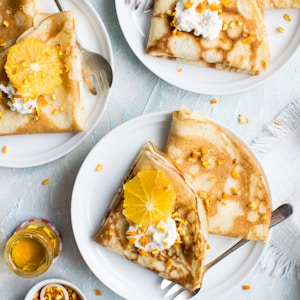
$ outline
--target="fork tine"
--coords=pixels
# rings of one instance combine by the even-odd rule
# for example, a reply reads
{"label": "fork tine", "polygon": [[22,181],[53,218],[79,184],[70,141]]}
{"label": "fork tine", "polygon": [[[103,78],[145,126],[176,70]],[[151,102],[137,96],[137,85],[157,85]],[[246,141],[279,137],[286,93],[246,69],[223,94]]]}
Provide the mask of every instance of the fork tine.
{"label": "fork tine", "polygon": [[154,3],[154,0],[146,0],[143,10],[144,13],[147,13],[151,11],[153,7]]}
{"label": "fork tine", "polygon": [[167,279],[163,279],[161,283],[161,290],[163,290],[170,286],[172,284],[173,284],[175,283]]}
{"label": "fork tine", "polygon": [[170,288],[169,289],[165,295],[163,296],[166,298],[171,297],[169,296],[175,297],[181,293],[184,289],[183,287],[175,283],[173,283],[169,285]]}
{"label": "fork tine", "polygon": [[142,0],[136,0],[135,9],[136,10],[139,8],[142,2]]}

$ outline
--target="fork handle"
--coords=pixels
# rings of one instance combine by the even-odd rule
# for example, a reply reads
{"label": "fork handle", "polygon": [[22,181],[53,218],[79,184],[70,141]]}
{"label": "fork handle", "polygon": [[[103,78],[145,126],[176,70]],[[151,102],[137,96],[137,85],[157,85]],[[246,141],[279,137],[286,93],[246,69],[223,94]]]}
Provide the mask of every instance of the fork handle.
{"label": "fork handle", "polygon": [[[291,205],[289,204],[283,204],[273,211],[269,228],[270,228],[280,223],[287,218],[293,213],[293,209]],[[250,241],[248,240],[242,239],[239,241],[226,251],[204,266],[204,270],[206,271],[217,263],[224,258],[248,242]]]}

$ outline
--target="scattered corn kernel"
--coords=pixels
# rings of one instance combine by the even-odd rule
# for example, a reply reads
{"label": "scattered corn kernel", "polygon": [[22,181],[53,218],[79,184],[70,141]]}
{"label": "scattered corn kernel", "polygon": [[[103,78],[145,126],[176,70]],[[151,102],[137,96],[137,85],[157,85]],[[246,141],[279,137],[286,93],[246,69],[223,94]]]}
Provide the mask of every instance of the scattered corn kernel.
{"label": "scattered corn kernel", "polygon": [[282,124],[280,122],[276,121],[274,123],[275,126],[280,126]]}
{"label": "scattered corn kernel", "polygon": [[101,296],[102,294],[101,290],[97,289],[95,291],[96,296]]}
{"label": "scattered corn kernel", "polygon": [[50,184],[51,180],[50,178],[46,178],[48,179],[44,179],[42,182],[43,185],[47,185]]}
{"label": "scattered corn kernel", "polygon": [[279,26],[278,28],[277,26],[277,31],[281,33],[284,33],[285,29],[283,27]]}
{"label": "scattered corn kernel", "polygon": [[211,248],[210,244],[207,244],[206,247],[207,250],[211,249]]}
{"label": "scattered corn kernel", "polygon": [[103,168],[103,166],[100,162],[98,165],[97,163],[96,170],[97,172],[101,171]]}
{"label": "scattered corn kernel", "polygon": [[213,98],[215,99],[213,99],[209,102],[212,104],[216,104],[217,103],[217,99]]}
{"label": "scattered corn kernel", "polygon": [[249,285],[243,285],[242,288],[244,290],[250,290],[251,288],[251,286]]}
{"label": "scattered corn kernel", "polygon": [[284,19],[289,22],[291,21],[291,17],[287,14],[284,14]]}
{"label": "scattered corn kernel", "polygon": [[2,152],[6,154],[7,152],[8,154],[8,147],[6,145],[2,148]]}
{"label": "scattered corn kernel", "polygon": [[182,68],[178,68],[177,71],[179,73],[180,73],[184,70]]}

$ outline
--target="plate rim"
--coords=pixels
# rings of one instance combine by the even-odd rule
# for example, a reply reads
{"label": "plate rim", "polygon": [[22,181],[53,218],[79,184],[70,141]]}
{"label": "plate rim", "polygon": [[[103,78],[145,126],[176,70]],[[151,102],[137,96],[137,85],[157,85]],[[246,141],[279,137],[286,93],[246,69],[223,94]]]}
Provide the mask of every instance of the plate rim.
{"label": "plate rim", "polygon": [[[227,95],[247,91],[260,85],[270,79],[284,67],[290,61],[294,58],[300,48],[300,29],[299,25],[295,35],[298,38],[297,43],[295,36],[291,43],[287,44],[285,50],[289,50],[289,54],[285,56],[285,59],[281,57],[276,60],[276,64],[270,64],[267,70],[259,75],[254,76],[236,72],[229,72],[230,76],[238,76],[236,77],[248,76],[241,80],[237,78],[237,84],[230,83],[225,85],[223,84],[221,89],[217,89],[215,83],[211,82],[208,87],[207,83],[201,84],[197,86],[191,86],[190,82],[184,83],[184,80],[172,80],[166,76],[162,76],[161,69],[163,68],[156,66],[160,64],[155,62],[158,58],[153,57],[141,52],[135,44],[132,40],[134,37],[134,33],[125,29],[130,26],[129,25],[128,19],[132,19],[132,15],[128,18],[126,18],[127,13],[144,13],[139,10],[136,11],[129,5],[125,3],[126,1],[115,0],[115,6],[118,20],[124,37],[133,52],[143,65],[159,78],[172,85],[190,92],[198,93],[208,95]],[[174,73],[179,68],[189,68],[189,64],[180,64],[179,61],[176,69],[173,64],[177,62],[170,61],[163,63],[173,67],[172,72]],[[215,72],[212,74],[219,74],[216,72],[226,72],[221,70],[212,69],[207,72]],[[297,24],[300,25],[300,14],[298,17]],[[141,40],[141,44],[145,44],[147,40]],[[290,9],[281,9],[281,11],[288,10],[292,10]],[[151,62],[155,64],[153,69]],[[204,72],[206,70],[212,68],[204,68]],[[146,39],[145,35],[142,39]],[[134,20],[136,24],[138,21]]]}
{"label": "plate rim", "polygon": [[[163,124],[167,122],[170,123],[171,117],[171,112],[163,112],[156,112],[136,117],[127,121],[116,127],[101,139],[91,150],[83,162],[76,177],[72,193],[71,202],[71,222],[75,240],[82,257],[86,264],[96,277],[110,289],[122,297],[126,297],[128,299],[133,299],[138,296],[131,291],[124,292],[120,283],[117,288],[110,282],[109,278],[112,278],[108,275],[109,271],[106,272],[106,276],[100,275],[94,262],[89,260],[95,258],[96,258],[99,253],[98,251],[101,246],[92,241],[92,237],[95,233],[89,232],[88,245],[83,245],[80,239],[81,233],[79,232],[81,227],[78,224],[78,204],[80,192],[80,182],[83,177],[89,177],[84,174],[86,168],[90,165],[101,148],[106,143],[111,139],[115,140],[118,135],[133,126],[138,127],[136,122],[161,123]],[[248,269],[243,275],[238,278],[240,282],[251,273],[258,263],[267,246],[267,243],[262,243],[250,241],[247,245],[253,247],[251,251],[251,257],[256,250],[255,259],[256,260],[249,263]],[[216,296],[214,291],[210,290],[200,294],[199,299],[211,299]],[[220,122],[213,120],[215,122],[220,125],[226,130],[227,130],[240,140],[247,146],[248,144],[244,141],[234,132]],[[89,247],[93,247],[93,251],[97,251],[90,258],[86,251]],[[105,255],[109,250],[101,247],[101,255]],[[226,289],[227,292],[238,284],[236,281],[229,289]],[[159,297],[149,297],[149,299],[163,299]],[[257,158],[252,149],[248,146],[252,154]],[[106,211],[106,208],[102,208],[101,211]],[[80,213],[82,217],[82,210]],[[94,228],[95,231],[98,228]]]}
{"label": "plate rim", "polygon": [[[55,139],[55,134],[61,137],[66,136],[63,143],[58,145],[57,147],[50,147],[50,149],[45,152],[40,152],[38,156],[34,155],[20,156],[14,157],[7,153],[5,155],[1,155],[0,160],[0,167],[9,168],[24,168],[40,166],[56,160],[64,156],[72,151],[80,145],[89,135],[98,124],[104,113],[110,98],[112,88],[111,88],[101,94],[96,96],[95,100],[96,105],[91,108],[98,108],[99,113],[89,125],[89,120],[86,120],[85,129],[80,132],[50,133],[32,134],[28,135],[24,134],[20,135],[6,135],[0,136],[0,146],[9,145],[9,142],[5,142],[5,139],[9,140],[20,137],[30,141],[30,138],[36,139],[40,136],[50,136]],[[105,55],[111,66],[114,70],[114,61],[112,47],[108,33],[104,24],[100,16],[92,5],[87,0],[83,0],[79,3],[75,0],[66,0],[65,6],[68,7],[68,2],[77,8],[82,6],[87,10],[81,15],[88,20],[87,15],[90,14],[93,18],[93,26],[99,26],[98,34],[95,39],[95,44],[101,41],[101,45],[105,50]],[[84,89],[84,85],[81,81],[81,89]],[[87,91],[86,92],[89,97],[94,97],[87,92]],[[78,27],[76,31],[78,34]]]}

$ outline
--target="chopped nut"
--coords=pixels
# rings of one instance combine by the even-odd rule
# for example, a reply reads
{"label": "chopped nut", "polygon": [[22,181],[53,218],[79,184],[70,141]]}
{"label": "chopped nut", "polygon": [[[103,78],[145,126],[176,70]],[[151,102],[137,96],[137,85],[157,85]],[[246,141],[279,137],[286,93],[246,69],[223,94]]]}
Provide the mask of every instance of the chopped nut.
{"label": "chopped nut", "polygon": [[202,165],[205,167],[209,167],[210,165],[209,161],[205,160],[203,162],[202,160]]}
{"label": "chopped nut", "polygon": [[238,116],[238,122],[242,124],[247,124],[248,122],[248,118],[240,114]]}
{"label": "chopped nut", "polygon": [[217,181],[217,177],[211,177],[207,179],[209,180],[208,181],[212,182],[216,182]]}
{"label": "chopped nut", "polygon": [[204,191],[200,190],[199,193],[200,198],[205,199],[209,198],[208,197],[208,193]]}
{"label": "chopped nut", "polygon": [[6,29],[9,25],[9,21],[7,20],[3,20],[3,23],[2,23],[5,28],[6,26]]}
{"label": "chopped nut", "polygon": [[230,195],[225,192],[222,193],[222,198],[225,199],[230,199]]}
{"label": "chopped nut", "polygon": [[191,154],[192,159],[193,158],[197,158],[201,157],[201,152],[197,151],[193,151]]}
{"label": "chopped nut", "polygon": [[225,160],[220,158],[217,158],[216,162],[218,166],[219,165],[224,165],[225,164]]}
{"label": "chopped nut", "polygon": [[238,195],[238,189],[235,187],[231,187],[231,191],[232,195]]}
{"label": "chopped nut", "polygon": [[4,47],[7,43],[7,41],[1,38],[0,39],[0,47]]}
{"label": "chopped nut", "polygon": [[240,174],[235,170],[234,169],[231,173],[231,176],[236,179],[239,179],[240,178]]}
{"label": "chopped nut", "polygon": [[50,184],[51,181],[50,178],[46,178],[48,179],[44,179],[42,182],[43,185],[47,185]]}

